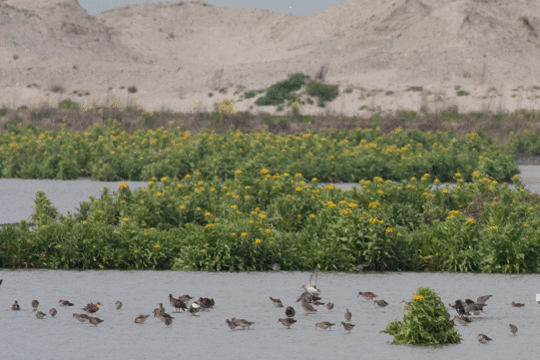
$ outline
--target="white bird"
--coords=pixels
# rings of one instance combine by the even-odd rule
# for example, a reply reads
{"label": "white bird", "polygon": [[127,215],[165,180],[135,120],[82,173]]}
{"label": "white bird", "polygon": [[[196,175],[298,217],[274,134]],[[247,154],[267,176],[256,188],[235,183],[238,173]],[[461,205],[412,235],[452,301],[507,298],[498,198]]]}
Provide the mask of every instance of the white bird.
{"label": "white bird", "polygon": [[317,266],[314,270],[310,277],[309,282],[309,284],[302,285],[302,287],[305,291],[306,292],[310,294],[318,294],[321,292],[320,291],[317,287],[317,281],[318,277],[319,267]]}

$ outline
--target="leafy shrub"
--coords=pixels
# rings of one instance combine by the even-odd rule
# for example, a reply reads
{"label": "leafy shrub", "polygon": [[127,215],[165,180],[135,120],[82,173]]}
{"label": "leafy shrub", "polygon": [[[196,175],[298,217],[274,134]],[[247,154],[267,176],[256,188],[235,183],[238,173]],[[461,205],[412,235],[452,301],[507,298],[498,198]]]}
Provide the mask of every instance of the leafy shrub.
{"label": "leafy shrub", "polygon": [[137,93],[138,91],[137,87],[133,85],[131,87],[130,85],[127,89],[128,93]]}
{"label": "leafy shrub", "polygon": [[318,107],[324,107],[326,102],[329,102],[333,100],[338,96],[339,92],[339,85],[330,85],[319,82],[314,81],[310,81],[307,85],[306,89],[308,94],[312,96],[318,97]]}
{"label": "leafy shrub", "polygon": [[291,100],[295,98],[291,93],[300,89],[305,84],[305,79],[310,77],[301,73],[297,73],[290,76],[287,80],[280,82],[276,83],[266,90],[266,95],[261,97],[256,100],[255,104],[259,106],[278,105],[285,103],[286,100]]}
{"label": "leafy shrub", "polygon": [[428,345],[457,344],[461,342],[461,337],[458,332],[453,328],[454,324],[447,318],[447,310],[440,298],[434,291],[428,288],[419,288],[415,294],[408,309],[404,313],[403,321],[391,321],[383,332],[388,334],[394,336],[393,343],[397,344]]}

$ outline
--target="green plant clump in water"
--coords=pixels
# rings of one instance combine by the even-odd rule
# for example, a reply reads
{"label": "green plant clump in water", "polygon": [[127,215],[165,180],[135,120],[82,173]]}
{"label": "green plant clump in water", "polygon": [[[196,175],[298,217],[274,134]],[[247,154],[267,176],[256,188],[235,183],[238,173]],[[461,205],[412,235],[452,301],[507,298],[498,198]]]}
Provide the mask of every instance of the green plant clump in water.
{"label": "green plant clump in water", "polygon": [[456,344],[461,342],[461,337],[458,332],[453,328],[454,324],[447,318],[447,310],[440,298],[434,291],[428,288],[419,288],[414,296],[409,307],[404,313],[404,317],[402,321],[391,321],[383,332],[394,336],[393,343],[398,344],[427,345]]}

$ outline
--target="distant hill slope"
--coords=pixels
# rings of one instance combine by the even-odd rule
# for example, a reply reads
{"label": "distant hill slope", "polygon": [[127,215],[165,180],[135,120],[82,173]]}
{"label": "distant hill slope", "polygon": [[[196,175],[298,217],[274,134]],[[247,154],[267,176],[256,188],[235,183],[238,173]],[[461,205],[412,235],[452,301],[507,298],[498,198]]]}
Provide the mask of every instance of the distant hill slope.
{"label": "distant hill slope", "polygon": [[[504,1],[500,0],[349,0],[319,13],[305,17],[248,9],[226,9],[195,1],[125,6],[93,16],[88,15],[76,0],[0,0],[0,92],[11,93],[16,89],[22,90],[31,84],[38,84],[42,92],[57,84],[66,90],[83,89],[99,97],[116,96],[119,86],[136,85],[139,89],[137,101],[150,105],[176,106],[182,98],[205,93],[223,87],[242,85],[252,89],[268,86],[294,72],[303,72],[313,76],[324,63],[328,65],[327,81],[365,88],[398,89],[414,85],[430,88],[461,86],[488,87],[506,84],[529,86],[540,85],[540,2],[531,0]],[[36,94],[19,94],[19,102]]]}

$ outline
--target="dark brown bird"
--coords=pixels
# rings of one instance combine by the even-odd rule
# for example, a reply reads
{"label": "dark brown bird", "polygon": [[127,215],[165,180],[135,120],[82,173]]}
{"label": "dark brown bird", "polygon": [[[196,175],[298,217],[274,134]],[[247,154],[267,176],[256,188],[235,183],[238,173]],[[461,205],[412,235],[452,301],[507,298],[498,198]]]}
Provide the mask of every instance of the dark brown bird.
{"label": "dark brown bird", "polygon": [[159,308],[154,309],[153,311],[154,317],[160,317],[158,316],[162,313],[165,313],[165,308],[164,308],[162,303],[159,303]]}
{"label": "dark brown bird", "polygon": [[55,308],[51,308],[49,312],[49,314],[52,316],[50,317],[55,317],[57,313],[57,310]]}
{"label": "dark brown bird", "polygon": [[214,299],[200,297],[198,301],[199,306],[205,309],[207,309],[212,308],[215,304]]}
{"label": "dark brown bird", "polygon": [[372,300],[378,296],[372,292],[366,291],[368,292],[359,292],[358,295],[363,297],[367,300]]}
{"label": "dark brown bird", "polygon": [[11,310],[16,311],[20,311],[20,306],[17,301],[16,299],[15,302],[12,304],[11,309]]}
{"label": "dark brown bird", "polygon": [[123,305],[121,301],[116,301],[115,306],[115,307],[117,310],[121,309]]}
{"label": "dark brown bird", "polygon": [[328,310],[332,310],[334,307],[334,303],[330,302],[329,301],[326,305],[326,306]]}
{"label": "dark brown bird", "polygon": [[513,324],[509,324],[510,330],[513,335],[515,335],[518,330],[517,326]]}
{"label": "dark brown bird", "polygon": [[33,309],[37,309],[39,305],[39,301],[37,300],[32,300],[32,307]]}
{"label": "dark brown bird", "polygon": [[330,328],[336,324],[325,321],[322,322],[318,322],[315,324],[315,328],[320,327],[320,328],[325,330],[329,328]]}
{"label": "dark brown bird", "polygon": [[350,321],[352,317],[352,313],[351,313],[348,308],[344,315],[345,319],[348,321]]}
{"label": "dark brown bird", "polygon": [[85,306],[85,307],[81,309],[87,312],[92,314],[98,311],[100,307],[103,305],[99,302],[95,303],[97,304],[90,303]]}
{"label": "dark brown bird", "polygon": [[104,321],[96,317],[89,317],[88,321],[93,325],[96,326],[102,322]]}
{"label": "dark brown bird", "polygon": [[378,305],[379,307],[383,307],[383,308],[387,306],[388,304],[385,300],[381,299],[382,300],[374,300],[374,306],[375,304]]}
{"label": "dark brown bird", "polygon": [[141,324],[145,322],[146,320],[150,315],[140,315],[135,318],[134,323],[136,323]]}
{"label": "dark brown bird", "polygon": [[520,303],[516,303],[513,301],[512,300],[511,306],[514,307],[524,307],[525,305],[526,304]]}
{"label": "dark brown bird", "polygon": [[184,313],[188,308],[184,302],[182,300],[174,298],[171,293],[169,296],[170,304],[176,309],[182,309]]}
{"label": "dark brown bird", "polygon": [[349,334],[355,325],[350,323],[346,323],[342,321],[340,325],[341,326],[343,326],[345,330],[349,332]]}
{"label": "dark brown bird", "polygon": [[250,326],[254,324],[254,322],[251,322],[244,319],[238,319],[234,317],[230,320],[232,321],[238,326],[242,327],[243,329],[248,328],[246,329],[250,329]]}
{"label": "dark brown bird", "polygon": [[279,317],[278,322],[280,322],[289,329],[291,325],[297,322],[298,321],[292,318],[286,317],[288,318],[280,318]]}
{"label": "dark brown bird", "polygon": [[192,299],[194,298],[187,294],[185,294],[177,298],[187,304],[191,299]]}
{"label": "dark brown bird", "polygon": [[275,299],[271,297],[269,297],[273,304],[277,307],[283,307],[282,301],[279,299]]}
{"label": "dark brown bird", "polygon": [[166,326],[170,326],[172,323],[172,318],[170,317],[168,318],[164,318],[163,321],[164,322]]}
{"label": "dark brown bird", "polygon": [[293,307],[289,306],[290,307],[287,307],[285,311],[285,315],[290,318],[294,317],[296,313],[296,312]]}
{"label": "dark brown bird", "polygon": [[307,312],[305,313],[314,313],[318,311],[309,303],[307,301],[303,300],[301,303],[302,308]]}
{"label": "dark brown bird", "polygon": [[74,304],[67,300],[59,300],[59,306],[74,306]]}

